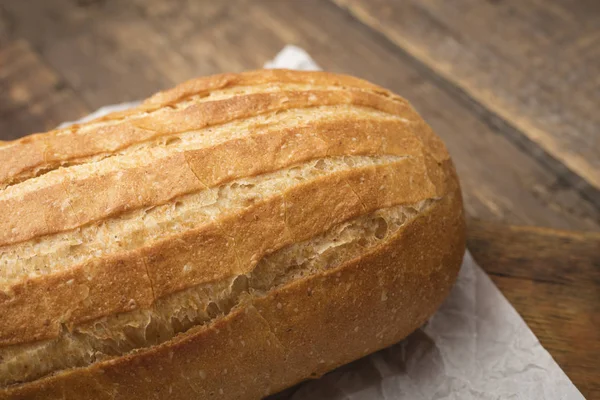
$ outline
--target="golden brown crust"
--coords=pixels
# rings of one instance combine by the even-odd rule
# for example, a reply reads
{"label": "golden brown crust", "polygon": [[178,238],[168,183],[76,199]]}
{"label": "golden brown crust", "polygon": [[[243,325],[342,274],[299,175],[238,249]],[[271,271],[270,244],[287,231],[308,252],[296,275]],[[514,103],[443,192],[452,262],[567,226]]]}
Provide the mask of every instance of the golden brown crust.
{"label": "golden brown crust", "polygon": [[458,272],[465,245],[464,221],[459,189],[454,185],[454,190],[428,211],[401,230],[387,243],[368,254],[334,269],[293,282],[239,307],[210,326],[196,329],[160,346],[83,369],[76,369],[0,392],[0,399],[55,399],[69,398],[109,399],[156,398],[175,399],[204,398],[219,393],[224,398],[259,398],[304,380],[320,376],[334,368],[401,340],[426,320],[446,296]]}
{"label": "golden brown crust", "polygon": [[[296,243],[308,240],[342,223],[385,208],[433,201],[433,206],[421,212],[391,239],[332,270],[318,272],[275,288],[268,287],[242,301],[228,315],[211,317],[209,326],[198,326],[157,346],[143,347],[126,355],[65,371],[65,367],[83,365],[70,360],[30,379],[27,371],[0,377],[0,382],[17,385],[0,391],[0,396],[69,397],[79,389],[90,398],[151,398],[157,392],[160,398],[180,398],[221,389],[234,399],[239,388],[224,384],[223,369],[242,381],[257,367],[256,381],[246,383],[245,398],[259,397],[399,340],[430,315],[450,287],[464,250],[464,225],[458,181],[444,145],[404,99],[356,78],[316,72],[257,71],[197,79],[151,98],[138,108],[77,126],[0,145],[0,177],[0,263],[5,262],[0,277],[0,354],[28,354],[29,349],[109,318],[134,319],[137,312],[153,310],[160,301],[203,285],[219,287],[239,276],[252,276],[259,261]],[[155,216],[145,220],[149,209],[169,206],[161,218],[172,222],[168,231]],[[330,335],[340,332],[349,345],[340,350]],[[264,188],[246,198],[240,184]],[[105,235],[115,235],[102,246],[91,246]],[[210,200],[206,206],[194,205],[204,193]],[[186,377],[189,362],[200,378]],[[61,249],[50,265],[44,261]],[[170,381],[173,397],[160,391],[168,389]],[[187,214],[175,212],[180,203]],[[158,372],[167,365],[171,373]],[[322,171],[319,162],[331,165]]]}
{"label": "golden brown crust", "polygon": [[[384,108],[388,111],[411,112],[405,100],[383,89],[357,78],[320,72],[302,72],[281,70],[265,71],[260,70],[241,74],[226,74],[189,81],[169,91],[159,93],[137,108],[107,115],[99,119],[46,133],[33,135],[14,141],[0,144],[0,159],[5,160],[0,166],[0,187],[34,176],[40,171],[50,170],[66,164],[76,164],[94,155],[109,154],[133,144],[186,128],[194,129],[273,110],[281,110],[293,107],[309,107],[322,101],[326,104],[336,104],[351,103]],[[328,91],[317,91],[313,93],[290,93],[288,105],[287,93],[258,93],[247,96],[236,96],[220,101],[204,102],[185,110],[170,110],[173,104],[192,95],[202,95],[212,90],[243,85],[253,85],[262,83],[300,83],[333,87],[340,86],[348,89],[333,94]],[[138,125],[133,117],[141,117]],[[158,130],[166,125],[167,131]],[[376,100],[371,104],[369,97]]]}
{"label": "golden brown crust", "polygon": [[[158,298],[196,284],[222,279],[228,276],[249,273],[262,256],[290,243],[305,240],[340,222],[374,210],[399,204],[413,204],[423,199],[440,197],[445,191],[443,176],[429,177],[424,159],[415,157],[402,159],[394,164],[354,169],[299,185],[279,195],[201,227],[136,250],[111,257],[105,257],[51,276],[40,276],[11,286],[13,301],[0,301],[0,314],[4,316],[0,323],[0,344],[7,345],[57,336],[62,324],[71,325],[152,304],[151,292]],[[45,318],[31,319],[32,307]],[[192,273],[183,273],[182,265],[193,265]],[[46,300],[42,305],[37,301],[41,296]],[[228,249],[235,246],[235,254]],[[115,271],[119,271],[116,285]]]}
{"label": "golden brown crust", "polygon": [[365,120],[357,119],[331,123],[324,121],[279,131],[269,131],[233,140],[210,147],[171,153],[150,163],[131,164],[99,174],[81,177],[75,174],[69,175],[69,169],[55,173],[53,177],[61,173],[64,177],[30,191],[11,196],[11,191],[0,192],[0,246],[16,243],[36,237],[72,229],[129,210],[163,203],[177,196],[220,184],[244,176],[250,176],[282,168],[292,164],[326,156],[365,154],[411,155],[423,151],[419,136],[415,134],[412,126],[397,120]]}

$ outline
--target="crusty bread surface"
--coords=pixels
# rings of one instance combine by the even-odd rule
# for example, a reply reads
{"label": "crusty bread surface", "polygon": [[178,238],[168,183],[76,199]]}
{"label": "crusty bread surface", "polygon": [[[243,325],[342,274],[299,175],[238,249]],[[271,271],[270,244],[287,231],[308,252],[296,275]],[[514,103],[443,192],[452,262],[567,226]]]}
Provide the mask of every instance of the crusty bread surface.
{"label": "crusty bread surface", "polygon": [[423,323],[443,301],[456,277],[465,247],[464,217],[458,180],[445,146],[407,101],[385,89],[353,77],[320,72],[265,70],[195,79],[155,95],[136,108],[85,123],[0,144],[0,399],[254,399],[268,395],[399,341]]}

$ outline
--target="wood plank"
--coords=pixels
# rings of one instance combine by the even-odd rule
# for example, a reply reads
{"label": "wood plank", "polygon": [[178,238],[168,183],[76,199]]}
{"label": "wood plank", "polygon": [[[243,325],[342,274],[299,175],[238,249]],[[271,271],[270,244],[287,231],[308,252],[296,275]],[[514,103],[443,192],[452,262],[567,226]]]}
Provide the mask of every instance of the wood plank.
{"label": "wood plank", "polygon": [[[61,73],[65,81],[94,109],[105,105],[144,98],[161,88],[169,87],[180,80],[177,72],[190,66],[153,30],[144,21],[144,17],[127,2],[73,2],[69,0],[35,1],[27,2],[8,2],[5,6],[7,12],[20,22],[14,27],[14,35],[23,37],[30,41],[50,66]],[[101,18],[107,14],[111,18]]]}
{"label": "wood plank", "polygon": [[474,257],[524,319],[540,340],[584,395],[590,398],[598,398],[600,394],[600,382],[597,378],[600,374],[600,333],[597,328],[600,324],[600,234],[591,232],[569,232],[541,228],[509,226],[482,221],[472,220],[469,224],[468,246]]}
{"label": "wood plank", "polygon": [[286,43],[296,43],[305,47],[325,69],[357,75],[391,88],[411,100],[445,141],[455,159],[462,182],[469,215],[519,224],[535,224],[559,228],[600,229],[599,210],[583,198],[572,184],[559,178],[502,135],[467,104],[436,85],[433,79],[358,22],[330,3],[310,1],[279,3],[260,1],[198,2],[174,1],[167,4],[161,1],[109,2],[87,6],[75,5],[67,0],[33,0],[29,2],[10,2],[7,10],[18,23],[14,32],[31,41],[54,69],[60,71],[65,81],[93,107],[142,97],[152,92],[193,76],[229,70],[234,71],[259,67]]}
{"label": "wood plank", "polygon": [[560,285],[568,285],[577,287],[598,286],[597,298],[600,302],[600,233],[564,231],[541,228],[513,226],[478,220],[469,220],[469,245],[476,259],[486,265],[486,272],[495,275],[509,275],[513,277]]}
{"label": "wood plank", "polygon": [[[564,0],[549,2],[541,0],[513,0],[491,1],[461,0],[449,2],[444,0],[410,1],[370,0],[333,0],[338,4],[348,8],[355,17],[380,32],[419,61],[439,74],[456,89],[516,127],[524,136],[515,135],[508,128],[505,133],[525,148],[531,148],[531,141],[543,148],[549,157],[559,160],[598,190],[600,186],[600,115],[596,109],[600,101],[600,2],[591,0]],[[589,191],[598,201],[598,192]]]}
{"label": "wood plank", "polygon": [[[74,3],[69,0],[33,0],[29,2],[13,2],[6,5],[7,12],[19,21],[14,30],[16,35],[25,37],[32,42],[51,66],[62,73],[66,81],[95,109],[108,104],[145,98],[158,90],[168,88],[182,81],[198,76],[258,67],[276,51],[264,52],[264,58],[257,63],[245,63],[235,54],[220,51],[221,43],[225,43],[227,49],[231,49],[232,39],[238,42],[247,36],[236,26],[225,22],[232,20],[239,20],[237,0],[225,2],[200,1],[148,2],[119,2],[115,1]],[[172,36],[164,34],[167,28]]]}
{"label": "wood plank", "polygon": [[44,131],[54,128],[61,122],[78,118],[90,112],[85,105],[65,84],[55,72],[47,66],[24,40],[19,40],[0,49],[0,140],[11,140],[30,133]]}

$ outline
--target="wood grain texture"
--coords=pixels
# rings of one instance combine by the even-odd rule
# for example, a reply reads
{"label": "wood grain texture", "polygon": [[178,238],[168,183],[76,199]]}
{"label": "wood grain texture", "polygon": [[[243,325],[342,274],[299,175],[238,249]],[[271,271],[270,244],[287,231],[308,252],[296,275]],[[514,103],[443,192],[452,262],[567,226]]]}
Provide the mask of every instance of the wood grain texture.
{"label": "wood grain texture", "polygon": [[89,109],[85,105],[54,71],[34,52],[29,44],[23,40],[18,40],[0,48],[0,140],[10,140],[27,134],[51,129],[63,121],[77,119],[89,113]]}
{"label": "wood grain texture", "polygon": [[[170,60],[178,60],[177,51],[164,42],[156,32],[149,30],[139,13],[131,11],[128,3],[118,2],[123,7],[111,13],[110,5],[117,2],[98,2],[61,0],[26,2],[6,2],[3,7],[11,18],[18,21],[13,30],[13,36],[26,38],[53,69],[60,72],[67,85],[75,90],[90,107],[95,109],[105,105],[146,97],[158,89],[174,85],[180,79],[172,74]],[[96,18],[107,13],[111,18]],[[163,58],[161,63],[154,62],[157,58]]]}
{"label": "wood grain texture", "polygon": [[[560,114],[534,87],[553,67],[548,58],[562,42],[549,41],[533,82],[521,81],[530,93],[519,107],[519,118],[499,113],[498,104],[511,103],[512,75],[500,90],[497,79],[480,79],[481,74],[499,73],[495,64],[475,64],[468,70],[483,90],[498,96],[497,103],[486,104],[458,80],[467,78],[451,69],[438,70],[391,39],[391,33],[374,30],[335,4],[313,0],[284,2],[231,0],[227,2],[136,0],[128,2],[117,1],[31,0],[27,2],[12,1],[0,3],[0,53],[6,55],[23,46],[18,58],[0,56],[0,64],[0,141],[52,127],[61,120],[71,119],[106,104],[139,99],[183,80],[200,75],[257,68],[289,42],[305,47],[324,69],[353,74],[386,86],[408,98],[448,145],[460,175],[469,216],[508,223],[600,231],[600,210],[587,188],[593,186],[568,171],[585,174],[561,163],[561,159],[515,120],[541,126],[552,119],[533,119],[548,106],[561,128],[564,121],[575,128],[559,138],[566,152],[578,152],[582,143],[570,136],[587,131],[587,152],[581,156],[587,163],[596,133],[585,124],[597,124],[594,119],[571,121],[581,112],[582,102],[594,100],[592,89],[599,81],[593,76],[589,87],[581,88],[580,77],[574,80],[583,97],[557,87],[567,77],[560,73],[549,80],[550,93],[562,93]],[[549,247],[537,234],[500,226],[472,225],[470,249],[585,395],[598,394],[593,382],[594,362],[600,356],[582,345],[595,338],[593,326],[597,324],[597,294],[598,260],[594,256],[595,242],[568,239],[568,243],[558,247],[553,233],[540,236],[549,240]],[[511,74],[531,75],[529,56],[541,50],[531,44],[528,54],[510,54],[516,60]],[[26,79],[11,71],[15,60],[26,57],[37,65]],[[587,59],[557,60],[563,70],[566,62],[581,63],[572,71],[576,75],[595,68],[591,52]],[[436,34],[436,25],[451,23],[438,15],[433,22],[425,23],[422,41]],[[18,83],[35,102],[31,103],[6,94]],[[391,30],[403,31],[412,23],[405,14]],[[417,6],[408,1],[409,6],[419,11],[433,7],[432,0]],[[496,44],[492,51],[504,57],[509,49]],[[535,25],[543,34],[549,27],[541,20]],[[517,8],[521,6],[506,0],[499,7]],[[571,11],[580,13],[584,3],[578,0]],[[395,2],[386,2],[384,9],[393,14]],[[564,41],[566,48],[573,44],[566,35]],[[543,13],[556,14],[555,5]],[[584,25],[592,18],[594,3]],[[517,260],[506,255],[524,254]],[[475,11],[490,4],[474,5]],[[534,255],[547,254],[540,261]],[[553,135],[561,131],[546,129]],[[489,252],[489,261],[481,257]]]}
{"label": "wood grain texture", "polygon": [[598,398],[600,394],[600,362],[600,334],[597,328],[600,324],[600,234],[591,232],[570,232],[539,228],[510,226],[475,220],[471,220],[469,225],[468,246],[474,257],[521,315],[566,373],[587,398]]}
{"label": "wood grain texture", "polygon": [[[338,4],[345,7],[357,18],[383,34],[405,51],[433,70],[468,97],[485,107],[486,111],[506,120],[525,136],[520,137],[506,128],[506,133],[524,148],[533,149],[532,144],[536,144],[547,153],[544,157],[559,160],[594,187],[600,190],[600,136],[598,132],[600,116],[595,109],[600,100],[600,46],[600,3],[596,1],[577,0],[573,1],[512,0],[490,1],[463,0],[450,2],[439,0],[418,1],[360,0],[334,0]],[[598,192],[590,191],[597,201]]]}

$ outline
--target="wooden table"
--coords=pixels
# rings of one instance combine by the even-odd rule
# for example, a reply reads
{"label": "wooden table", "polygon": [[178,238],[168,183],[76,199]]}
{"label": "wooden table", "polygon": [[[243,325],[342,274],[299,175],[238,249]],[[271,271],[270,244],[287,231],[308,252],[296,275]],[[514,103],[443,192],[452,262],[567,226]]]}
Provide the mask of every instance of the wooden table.
{"label": "wooden table", "polygon": [[[289,42],[305,47],[323,68],[361,76],[392,89],[409,99],[447,143],[460,175],[470,218],[469,249],[585,396],[600,399],[600,233],[600,196],[600,2],[595,0],[454,0],[394,0],[213,1],[111,0],[0,0],[0,141],[52,128],[63,120],[76,119],[103,105],[142,98],[161,89],[198,75],[258,68]],[[518,227],[514,225],[534,225],[546,228]]]}

